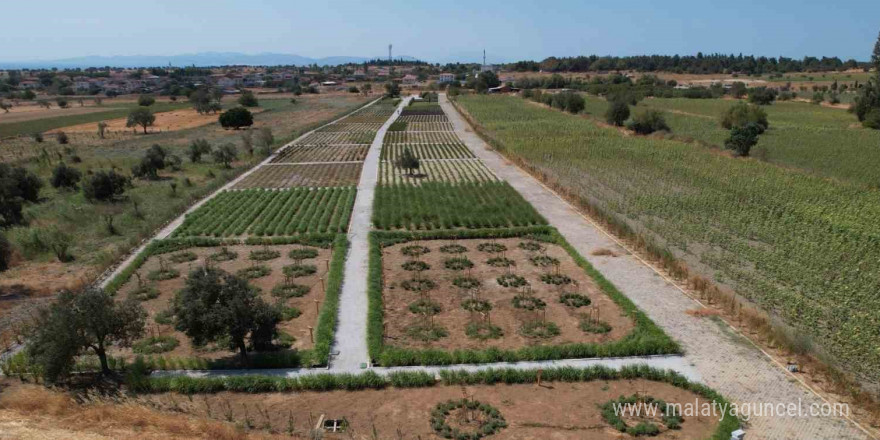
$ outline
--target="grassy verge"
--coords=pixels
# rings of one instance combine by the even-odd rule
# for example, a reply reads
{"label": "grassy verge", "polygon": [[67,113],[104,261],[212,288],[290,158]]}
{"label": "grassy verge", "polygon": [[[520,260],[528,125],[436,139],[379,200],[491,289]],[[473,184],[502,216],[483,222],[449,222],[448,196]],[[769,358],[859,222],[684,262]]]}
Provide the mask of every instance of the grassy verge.
{"label": "grassy verge", "polygon": [[[576,251],[553,227],[533,227],[529,228],[507,229],[503,228],[467,231],[391,232],[372,232],[370,238],[368,293],[369,300],[368,323],[368,344],[370,355],[375,363],[383,366],[468,364],[600,357],[615,357],[681,353],[681,347],[667,335],[581,256]],[[560,245],[597,284],[602,291],[618,305],[623,313],[634,321],[635,329],[621,340],[603,344],[568,344],[525,347],[515,350],[503,350],[495,348],[476,350],[463,350],[412,349],[389,346],[384,343],[383,328],[384,315],[383,308],[382,247],[417,239],[424,240],[432,239],[493,237],[501,238],[520,236]]]}

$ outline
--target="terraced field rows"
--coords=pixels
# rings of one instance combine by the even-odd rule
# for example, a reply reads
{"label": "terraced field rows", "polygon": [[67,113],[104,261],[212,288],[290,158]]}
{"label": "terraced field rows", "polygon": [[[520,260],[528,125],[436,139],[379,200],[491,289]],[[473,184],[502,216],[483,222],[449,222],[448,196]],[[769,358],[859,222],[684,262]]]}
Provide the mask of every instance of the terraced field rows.
{"label": "terraced field rows", "polygon": [[449,143],[445,144],[388,144],[384,145],[381,153],[381,160],[395,161],[405,148],[409,148],[417,157],[424,160],[441,159],[456,159],[475,158],[473,154],[464,144],[458,143]]}
{"label": "terraced field rows", "polygon": [[451,182],[455,183],[474,182],[489,182],[499,180],[479,159],[448,159],[446,160],[422,160],[418,171],[410,173],[397,167],[390,161],[383,161],[380,165],[380,184],[405,184],[419,185],[423,182]]}

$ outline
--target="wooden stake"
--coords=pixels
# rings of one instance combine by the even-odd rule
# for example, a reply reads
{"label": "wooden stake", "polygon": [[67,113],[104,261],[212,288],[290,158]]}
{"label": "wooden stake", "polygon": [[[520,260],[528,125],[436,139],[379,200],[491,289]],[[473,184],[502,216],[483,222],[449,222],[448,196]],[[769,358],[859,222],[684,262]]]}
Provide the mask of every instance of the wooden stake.
{"label": "wooden stake", "polygon": [[541,386],[542,377],[543,369],[538,369],[537,372],[537,385],[540,386]]}
{"label": "wooden stake", "polygon": [[320,313],[319,300],[315,299],[314,301],[316,310],[316,314],[318,314]]}
{"label": "wooden stake", "polygon": [[314,342],[313,331],[313,327],[309,326],[308,328],[310,336],[310,339],[313,344]]}

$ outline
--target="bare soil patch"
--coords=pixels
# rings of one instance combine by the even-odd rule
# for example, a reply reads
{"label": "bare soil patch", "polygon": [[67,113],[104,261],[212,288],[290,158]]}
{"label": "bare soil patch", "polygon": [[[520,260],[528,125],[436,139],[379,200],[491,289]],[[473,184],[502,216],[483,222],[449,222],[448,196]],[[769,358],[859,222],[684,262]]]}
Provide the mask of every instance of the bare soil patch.
{"label": "bare soil patch", "polygon": [[[393,346],[413,348],[466,349],[481,349],[491,347],[510,349],[542,344],[560,345],[570,343],[603,343],[621,339],[634,328],[634,324],[610,298],[606,296],[563,249],[555,244],[541,243],[542,251],[530,251],[518,247],[527,240],[518,238],[491,241],[487,239],[459,240],[436,240],[405,243],[383,248],[384,300],[386,323],[386,343]],[[412,312],[409,306],[420,299],[435,303],[440,309],[433,317],[433,325],[447,330],[449,335],[434,341],[423,341],[408,334],[414,326],[430,324],[432,318]],[[533,338],[521,334],[524,323],[554,323],[559,329],[558,335],[547,338]],[[503,336],[483,340],[466,335],[468,324],[485,323],[499,327]],[[585,295],[590,303],[579,307],[566,306],[559,301],[563,293]],[[592,317],[611,326],[604,332],[588,332],[581,329],[581,324]],[[430,281],[435,286],[424,293],[408,290],[405,285],[414,278]],[[446,268],[446,260],[465,257],[474,264],[471,269],[451,270]],[[506,275],[519,276],[527,282],[527,286],[507,287],[500,285],[498,279]],[[403,248],[414,245],[425,246],[431,251],[417,258],[403,254]],[[503,253],[491,253],[479,250],[479,245],[492,242],[507,247]],[[479,282],[479,287],[470,289],[456,285],[456,278],[471,278]],[[454,254],[440,251],[446,245],[463,245],[468,251]],[[431,268],[422,271],[406,270],[403,265],[415,266],[414,261],[421,261]],[[493,259],[510,259],[514,265],[509,267],[493,266],[488,262]],[[555,285],[542,281],[542,277],[556,277],[568,280],[567,284]],[[491,306],[488,315],[481,314],[486,303]],[[469,311],[462,307],[466,300],[473,310]],[[504,260],[494,260],[495,265],[501,264]],[[458,284],[467,286],[467,282],[459,280]],[[531,260],[546,264],[541,267]],[[552,261],[559,261],[558,268]]]}
{"label": "bare soil patch", "polygon": [[[346,433],[324,435],[328,439],[370,438],[374,430],[380,438],[399,438],[398,432],[408,438],[439,439],[430,424],[430,413],[438,404],[467,397],[497,408],[508,425],[488,439],[603,439],[632,438],[622,434],[603,420],[598,406],[620,396],[646,392],[653,397],[672,403],[705,402],[698,395],[667,384],[643,380],[576,383],[545,383],[541,385],[439,386],[431,388],[291,393],[251,394],[222,393],[190,399],[172,394],[153,395],[142,398],[151,405],[186,414],[245,424],[248,419],[255,428],[286,432],[290,420],[298,434],[303,435],[321,419],[347,420],[349,427]],[[665,431],[654,439],[695,439],[711,437],[718,422],[710,417],[693,417],[684,419],[680,430]]]}
{"label": "bare soil patch", "polygon": [[[229,261],[211,261],[211,265],[233,274],[240,270],[260,266],[267,266],[271,271],[268,275],[250,280],[250,284],[259,288],[261,297],[270,304],[280,303],[283,307],[295,307],[302,315],[279,324],[278,329],[296,338],[290,348],[302,350],[313,347],[308,327],[316,328],[319,309],[323,304],[324,294],[321,280],[326,278],[331,250],[298,245],[266,246],[237,245],[225,248],[237,254],[237,258]],[[194,347],[186,335],[175,330],[172,325],[156,323],[156,315],[169,309],[176,292],[183,288],[187,276],[191,271],[204,266],[207,258],[223,249],[219,247],[193,248],[178,252],[152,256],[137,271],[143,285],[155,288],[159,296],[142,302],[149,315],[147,322],[147,336],[173,336],[181,343],[173,350],[162,355],[177,357],[195,356],[208,359],[217,359],[232,356],[236,353],[225,347]],[[318,257],[302,260],[301,264],[314,266],[316,271],[312,274],[288,280],[307,288],[308,292],[299,297],[279,298],[273,295],[272,289],[285,281],[284,267],[297,263],[287,255],[291,250],[304,248],[315,249]],[[150,273],[164,268],[178,271],[180,276],[162,281],[150,281]],[[121,300],[138,290],[138,276],[136,275],[117,292],[117,298]],[[272,260],[262,261],[251,259],[251,251],[277,251],[280,255]],[[174,255],[191,252],[197,256],[195,260],[177,263],[173,261]],[[114,355],[129,358],[135,357],[131,349],[117,350]]]}
{"label": "bare soil patch", "polygon": [[[147,129],[148,133],[175,131],[197,127],[217,122],[219,114],[200,114],[194,109],[189,108],[187,109],[176,110],[165,112],[155,113],[156,120],[153,126]],[[128,132],[138,134],[143,134],[143,127],[126,128],[127,118],[119,118],[105,121],[108,125],[107,132]],[[65,127],[61,130],[71,133],[97,133],[97,122],[92,122]],[[249,109],[253,113],[258,113],[262,110],[258,109]]]}

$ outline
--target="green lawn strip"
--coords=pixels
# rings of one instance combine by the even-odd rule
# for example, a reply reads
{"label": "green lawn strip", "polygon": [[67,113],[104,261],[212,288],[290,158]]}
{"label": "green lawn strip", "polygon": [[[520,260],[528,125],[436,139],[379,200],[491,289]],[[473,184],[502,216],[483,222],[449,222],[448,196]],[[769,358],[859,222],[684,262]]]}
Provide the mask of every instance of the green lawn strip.
{"label": "green lawn strip", "polygon": [[[160,255],[196,247],[213,247],[243,245],[267,246],[272,245],[299,244],[332,249],[331,265],[328,274],[326,295],[320,311],[316,328],[314,349],[271,353],[255,353],[249,356],[250,368],[286,368],[327,366],[330,349],[335,333],[344,264],[349,244],[344,234],[310,234],[296,237],[282,237],[264,238],[252,237],[244,240],[236,239],[222,239],[202,237],[188,238],[175,238],[153,241],[128,266],[109,282],[105,290],[114,295],[151,256]],[[193,357],[186,358],[159,356],[152,356],[145,359],[152,369],[180,369],[189,370],[238,368],[236,361],[210,360]]]}
{"label": "green lawn strip", "polygon": [[[530,227],[526,228],[473,230],[465,231],[394,232],[372,232],[370,238],[369,274],[368,285],[369,306],[368,319],[368,343],[370,355],[376,364],[385,366],[471,364],[482,363],[528,361],[582,358],[639,356],[682,353],[681,347],[665,333],[582,257],[576,251],[553,227]],[[385,345],[383,339],[383,313],[382,248],[412,240],[486,238],[504,238],[521,236],[562,246],[608,296],[620,307],[622,312],[634,321],[635,327],[631,333],[620,340],[604,344],[571,344],[534,346],[511,350],[492,348],[478,350],[466,349],[449,351],[434,349],[409,349]]]}

